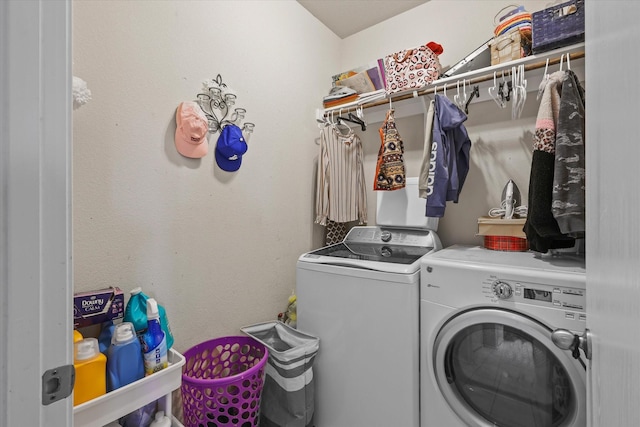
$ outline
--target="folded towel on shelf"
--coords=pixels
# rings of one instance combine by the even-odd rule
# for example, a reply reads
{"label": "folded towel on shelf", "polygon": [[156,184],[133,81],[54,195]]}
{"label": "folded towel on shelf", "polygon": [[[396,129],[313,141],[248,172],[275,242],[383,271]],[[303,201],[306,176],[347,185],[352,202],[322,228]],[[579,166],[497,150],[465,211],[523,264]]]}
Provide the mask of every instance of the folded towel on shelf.
{"label": "folded towel on shelf", "polygon": [[353,89],[349,87],[343,86],[334,86],[331,90],[329,94],[323,98],[323,104],[325,108],[329,108],[335,106],[358,100],[358,93]]}

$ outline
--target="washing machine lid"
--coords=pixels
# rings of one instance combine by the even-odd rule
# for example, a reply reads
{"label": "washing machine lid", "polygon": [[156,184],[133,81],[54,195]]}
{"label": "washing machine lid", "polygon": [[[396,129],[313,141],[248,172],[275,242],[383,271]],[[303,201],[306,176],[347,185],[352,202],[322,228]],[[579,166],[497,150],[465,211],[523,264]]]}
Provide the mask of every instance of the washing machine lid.
{"label": "washing machine lid", "polygon": [[439,218],[425,216],[425,199],[419,197],[419,182],[417,177],[407,177],[405,181],[405,187],[392,191],[376,191],[376,222],[377,226],[404,228],[416,228],[437,231],[439,222]]}
{"label": "washing machine lid", "polygon": [[302,255],[298,261],[345,266],[386,272],[407,274],[417,272],[420,268],[420,261],[422,257],[433,252],[438,249],[439,242],[435,233],[429,230],[398,229],[373,226],[364,226],[362,227],[355,227],[350,230],[343,242],[318,249]]}

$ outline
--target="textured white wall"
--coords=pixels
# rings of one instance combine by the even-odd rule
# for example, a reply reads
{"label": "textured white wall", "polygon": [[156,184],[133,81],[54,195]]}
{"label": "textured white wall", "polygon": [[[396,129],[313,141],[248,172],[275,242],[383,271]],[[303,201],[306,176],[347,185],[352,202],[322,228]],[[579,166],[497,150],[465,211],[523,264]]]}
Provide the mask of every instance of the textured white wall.
{"label": "textured white wall", "polygon": [[[482,238],[475,235],[479,216],[487,215],[490,208],[499,206],[503,188],[509,179],[514,179],[526,203],[531,160],[532,142],[538,103],[530,92],[521,119],[511,121],[511,108],[501,109],[489,98],[486,90],[481,93],[480,102],[471,105],[466,127],[472,142],[470,170],[458,204],[448,203],[444,218],[440,219],[438,233],[445,247],[452,244],[482,244]],[[444,69],[452,66],[493,36],[494,20],[497,13],[509,3],[504,1],[446,0],[433,0],[343,40],[342,46],[341,71],[364,64],[391,53],[433,41],[440,43],[445,50],[439,59]],[[405,145],[405,167],[409,176],[418,176],[424,141],[423,120],[422,115],[401,118],[398,122],[398,129]],[[365,147],[365,176],[373,179],[380,140],[377,131],[381,123],[371,123],[366,132],[359,132]],[[548,1],[521,1],[528,12],[544,9]],[[369,190],[369,218],[375,219],[375,191]],[[450,99],[454,95],[448,91]]]}
{"label": "textured white wall", "polygon": [[[73,1],[73,73],[87,81],[93,100],[74,112],[73,165],[74,291],[92,290],[116,284],[126,292],[139,285],[166,306],[176,340],[175,347],[182,351],[205,339],[238,333],[241,326],[272,319],[285,308],[287,298],[295,287],[295,265],[298,255],[320,244],[321,227],[313,225],[314,166],[317,155],[315,113],[333,72],[339,68],[339,39],[295,1],[92,1]],[[203,81],[219,74],[238,95],[237,106],[247,108],[247,120],[257,124],[241,169],[235,173],[224,172],[216,167],[213,152],[216,135],[210,137],[210,153],[200,161],[179,156],[174,147],[175,110],[180,102],[195,99]]]}

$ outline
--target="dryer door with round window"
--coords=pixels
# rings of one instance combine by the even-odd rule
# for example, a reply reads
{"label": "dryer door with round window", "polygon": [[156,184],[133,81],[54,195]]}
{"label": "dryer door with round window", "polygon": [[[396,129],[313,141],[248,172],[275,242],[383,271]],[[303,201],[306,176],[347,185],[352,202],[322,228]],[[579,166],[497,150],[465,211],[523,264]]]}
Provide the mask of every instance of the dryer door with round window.
{"label": "dryer door with round window", "polygon": [[509,310],[484,308],[463,312],[450,319],[439,331],[434,344],[433,355],[433,364],[439,388],[454,412],[470,426],[533,427],[577,427],[586,425],[586,412],[585,363],[580,359],[574,359],[569,351],[558,349],[551,340],[551,329],[530,317]]}

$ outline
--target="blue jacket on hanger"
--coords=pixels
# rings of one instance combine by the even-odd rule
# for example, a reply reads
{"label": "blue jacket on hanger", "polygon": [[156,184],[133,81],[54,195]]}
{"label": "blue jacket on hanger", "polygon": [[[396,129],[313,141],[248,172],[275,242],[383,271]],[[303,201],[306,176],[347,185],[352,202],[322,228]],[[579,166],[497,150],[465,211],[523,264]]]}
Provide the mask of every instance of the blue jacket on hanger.
{"label": "blue jacket on hanger", "polygon": [[469,156],[471,145],[466,129],[463,124],[467,118],[466,114],[445,96],[435,95],[435,112],[433,126],[433,140],[431,149],[429,183],[427,191],[426,216],[433,217],[443,217],[447,201],[457,202],[469,169]]}

